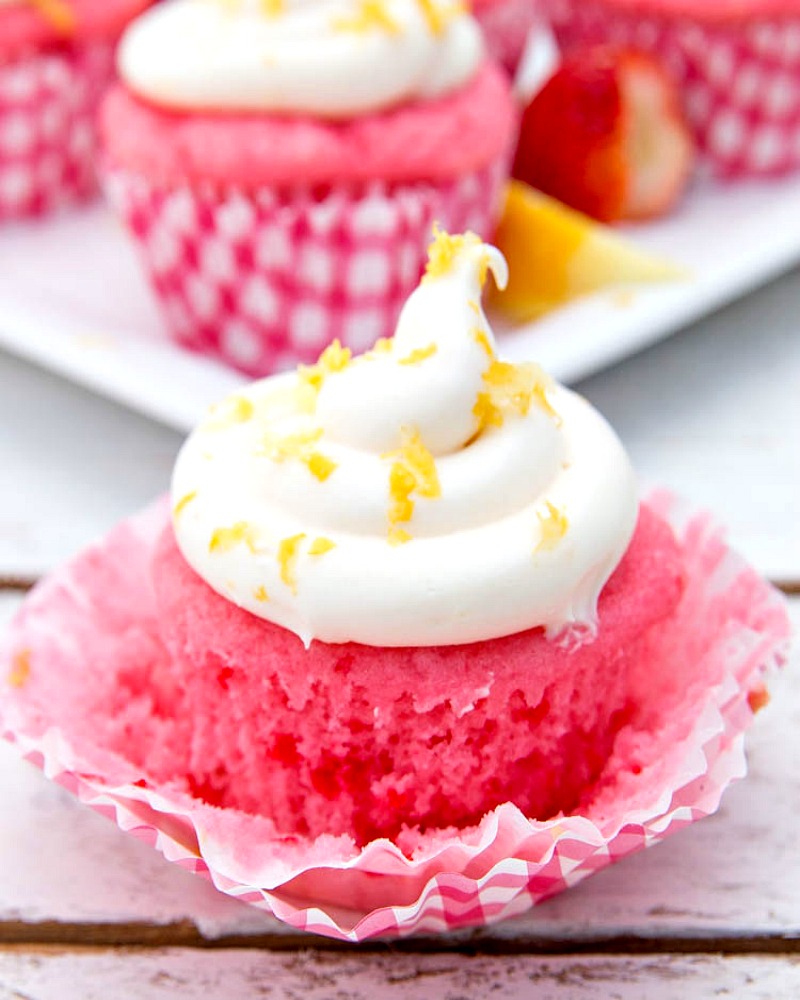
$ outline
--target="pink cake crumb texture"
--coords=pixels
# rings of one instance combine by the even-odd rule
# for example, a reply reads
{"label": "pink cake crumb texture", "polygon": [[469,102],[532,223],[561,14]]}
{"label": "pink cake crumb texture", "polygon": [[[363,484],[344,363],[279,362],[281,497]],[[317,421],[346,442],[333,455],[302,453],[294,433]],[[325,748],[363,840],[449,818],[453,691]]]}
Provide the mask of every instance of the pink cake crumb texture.
{"label": "pink cake crumb texture", "polygon": [[114,40],[122,31],[128,22],[148,6],[153,0],[65,0],[65,6],[74,14],[74,28],[67,34],[57,28],[35,3],[22,2],[15,4],[0,6],[0,63],[37,51],[55,46],[103,40],[108,41]]}
{"label": "pink cake crumb texture", "polygon": [[653,629],[630,680],[637,708],[618,733],[609,759],[594,787],[581,798],[580,811],[542,822],[529,819],[512,803],[502,803],[475,827],[407,833],[401,842],[377,841],[359,851],[349,837],[279,837],[271,819],[208,805],[170,784],[153,784],[133,762],[130,743],[117,754],[102,744],[109,733],[122,743],[148,725],[156,759],[170,745],[186,758],[191,720],[167,717],[176,697],[169,680],[170,661],[157,634],[159,616],[150,576],[154,552],[170,518],[164,502],[123,523],[105,539],[35,589],[3,640],[0,659],[7,682],[0,701],[0,731],[51,777],[182,866],[210,877],[218,888],[268,910],[294,926],[349,941],[362,941],[379,935],[445,931],[492,922],[519,913],[623,857],[714,811],[727,784],[744,774],[743,733],[762,697],[765,671],[784,661],[789,626],[781,598],[726,546],[708,516],[691,512],[665,493],[647,501],[656,512],[668,516],[679,540],[684,582],[682,599],[664,627]]}
{"label": "pink cake crumb texture", "polygon": [[644,50],[659,58],[678,83],[688,119],[707,170],[719,177],[729,179],[751,176],[777,177],[800,168],[800,5],[794,0],[713,0],[707,3],[696,0],[541,0],[561,46],[568,51],[590,45],[622,45]]}
{"label": "pink cake crumb texture", "polygon": [[89,197],[98,191],[95,164],[97,141],[95,118],[99,102],[114,75],[114,52],[112,43],[100,41],[74,47],[42,52],[0,67],[0,220],[38,215]]}
{"label": "pink cake crumb texture", "polygon": [[152,183],[166,185],[207,183],[253,191],[265,186],[290,189],[381,180],[387,183],[448,180],[483,168],[510,146],[516,125],[516,111],[505,76],[493,65],[487,62],[471,83],[454,93],[432,101],[416,102],[342,122],[330,122],[306,116],[174,112],[146,104],[120,85],[109,94],[102,111],[101,130],[108,160],[115,167],[142,174]]}

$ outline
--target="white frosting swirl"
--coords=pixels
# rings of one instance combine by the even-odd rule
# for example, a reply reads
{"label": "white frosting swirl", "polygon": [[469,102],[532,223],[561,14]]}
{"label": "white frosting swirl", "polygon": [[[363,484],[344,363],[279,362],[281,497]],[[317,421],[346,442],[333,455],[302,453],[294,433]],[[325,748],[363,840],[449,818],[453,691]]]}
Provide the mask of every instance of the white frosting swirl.
{"label": "white frosting swirl", "polygon": [[127,28],[118,55],[120,75],[132,91],[154,103],[173,108],[195,110],[257,111],[309,115],[331,119],[350,118],[416,99],[431,99],[457,89],[473,77],[485,53],[480,31],[473,18],[459,9],[455,0],[168,0],[149,9]]}
{"label": "white frosting swirl", "polygon": [[391,646],[462,644],[545,625],[552,633],[575,623],[594,628],[598,595],[627,547],[638,514],[634,477],[624,449],[604,419],[580,397],[550,381],[536,365],[511,365],[497,361],[492,337],[479,304],[481,275],[488,267],[504,284],[505,263],[499,252],[473,237],[451,238],[438,237],[429,274],[407,302],[394,338],[352,362],[335,344],[315,368],[256,382],[218,408],[190,437],[178,458],[173,481],[176,539],[187,561],[214,589],[242,607],[311,640]]}

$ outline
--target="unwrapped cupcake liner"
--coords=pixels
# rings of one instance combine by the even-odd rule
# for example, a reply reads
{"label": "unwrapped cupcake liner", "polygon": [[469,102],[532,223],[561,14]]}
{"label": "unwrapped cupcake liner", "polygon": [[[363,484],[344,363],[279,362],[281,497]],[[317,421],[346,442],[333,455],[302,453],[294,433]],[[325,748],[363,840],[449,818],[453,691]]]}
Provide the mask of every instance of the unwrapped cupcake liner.
{"label": "unwrapped cupcake liner", "polygon": [[711,172],[722,177],[781,175],[800,167],[800,10],[792,17],[743,17],[727,22],[692,20],[684,16],[643,12],[640,6],[624,6],[597,0],[543,0],[559,42],[566,51],[581,45],[606,44],[632,46],[659,56],[681,87],[685,108],[702,156]]}
{"label": "unwrapped cupcake liner", "polygon": [[430,831],[410,858],[390,840],[377,840],[360,849],[347,837],[322,836],[313,841],[278,835],[269,819],[212,807],[173,789],[156,786],[127,761],[91,742],[91,734],[76,734],[71,742],[50,720],[47,709],[26,698],[25,673],[20,674],[20,656],[33,672],[43,650],[73,657],[85,655],[87,628],[113,635],[125,622],[104,620],[96,609],[102,590],[123,585],[132,608],[146,608],[154,599],[146,578],[154,543],[170,514],[164,501],[119,526],[110,537],[36,587],[11,627],[0,652],[0,676],[8,680],[0,702],[0,731],[49,777],[184,868],[208,877],[219,890],[266,910],[292,926],[347,941],[447,931],[487,924],[521,913],[618,860],[715,811],[728,783],[745,775],[744,732],[763,698],[766,673],[784,661],[789,626],[781,597],[726,546],[708,515],[693,513],[665,492],[647,502],[671,521],[684,551],[687,586],[680,606],[658,649],[665,671],[682,670],[686,678],[669,723],[638,732],[636,719],[621,733],[606,772],[632,739],[638,745],[638,766],[599,781],[581,812],[544,821],[529,820],[511,802],[498,806],[474,829]]}
{"label": "unwrapped cupcake liner", "polygon": [[31,55],[0,66],[0,220],[39,215],[64,205],[85,199],[98,191],[95,164],[97,141],[95,118],[100,100],[114,73],[114,47],[107,43],[93,43]]}
{"label": "unwrapped cupcake liner", "polygon": [[134,173],[109,167],[105,184],[109,200],[139,244],[144,264],[161,304],[169,334],[182,345],[218,358],[254,377],[291,368],[299,362],[313,362],[334,338],[358,353],[372,346],[378,338],[392,335],[401,308],[419,281],[434,221],[451,232],[470,230],[488,238],[498,215],[507,167],[505,152],[482,169],[452,180],[394,185],[376,181],[353,189],[341,184],[319,198],[305,188],[289,195],[267,188],[252,192],[201,187],[160,185]]}
{"label": "unwrapped cupcake liner", "polygon": [[472,14],[481,26],[485,38],[487,51],[490,57],[502,65],[512,77],[516,74],[525,49],[528,37],[538,20],[538,9],[539,0],[489,0],[473,7]]}

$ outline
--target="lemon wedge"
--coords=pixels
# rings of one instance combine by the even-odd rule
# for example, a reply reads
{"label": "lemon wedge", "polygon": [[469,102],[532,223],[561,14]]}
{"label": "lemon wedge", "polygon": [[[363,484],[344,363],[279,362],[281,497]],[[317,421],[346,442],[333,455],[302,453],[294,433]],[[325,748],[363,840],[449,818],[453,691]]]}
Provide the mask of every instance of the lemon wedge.
{"label": "lemon wedge", "polygon": [[519,181],[512,181],[508,184],[504,211],[493,241],[508,261],[510,278],[505,291],[491,290],[490,303],[511,319],[518,322],[534,319],[576,298],[604,289],[642,283],[675,280],[686,277],[686,272],[674,265],[643,252],[605,226]]}

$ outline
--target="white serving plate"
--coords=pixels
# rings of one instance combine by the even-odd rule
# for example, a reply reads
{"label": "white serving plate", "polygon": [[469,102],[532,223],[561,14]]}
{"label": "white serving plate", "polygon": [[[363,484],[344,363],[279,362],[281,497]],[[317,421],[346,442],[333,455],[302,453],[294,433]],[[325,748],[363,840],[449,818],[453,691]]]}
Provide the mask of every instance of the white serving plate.
{"label": "white serving plate", "polygon": [[[242,377],[219,364],[175,347],[164,336],[158,311],[126,235],[101,204],[41,222],[7,225],[0,232],[0,345],[104,395],[182,431],[190,428],[207,406],[240,384]],[[780,181],[727,185],[699,182],[679,211],[665,220],[637,227],[628,233],[637,243],[686,267],[686,280],[623,292],[615,290],[592,296],[531,324],[504,328],[497,323],[502,354],[516,360],[535,359],[561,381],[575,382],[663,338],[800,262],[800,177]]]}

